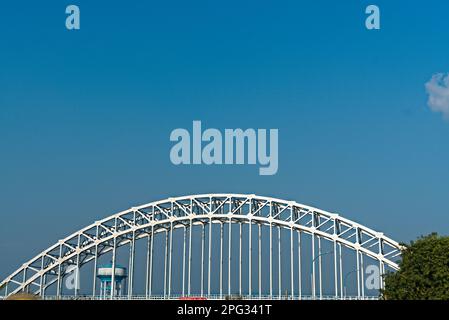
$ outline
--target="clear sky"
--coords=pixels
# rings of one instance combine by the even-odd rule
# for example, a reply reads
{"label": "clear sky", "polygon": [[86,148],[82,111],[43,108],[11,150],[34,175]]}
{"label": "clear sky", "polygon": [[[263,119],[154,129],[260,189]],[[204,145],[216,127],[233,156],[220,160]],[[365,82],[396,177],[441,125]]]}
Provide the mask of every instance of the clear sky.
{"label": "clear sky", "polygon": [[[399,241],[408,241],[432,231],[448,234],[449,221],[449,121],[429,107],[425,85],[435,73],[449,73],[449,2],[437,0],[415,1],[379,0],[249,1],[243,0],[209,1],[64,1],[2,1],[0,7],[0,277],[4,278],[21,264],[59,239],[99,219],[129,207],[173,196],[218,192],[251,193],[298,201],[340,214],[386,234]],[[191,128],[193,120],[201,120],[206,128],[279,128],[279,170],[276,176],[259,176],[255,166],[174,166],[169,160],[170,132],[176,128]],[[68,31],[65,27],[65,7],[73,2],[81,8],[81,31]],[[365,7],[373,3],[381,8],[381,31],[365,30]],[[449,97],[443,87],[440,95]]]}

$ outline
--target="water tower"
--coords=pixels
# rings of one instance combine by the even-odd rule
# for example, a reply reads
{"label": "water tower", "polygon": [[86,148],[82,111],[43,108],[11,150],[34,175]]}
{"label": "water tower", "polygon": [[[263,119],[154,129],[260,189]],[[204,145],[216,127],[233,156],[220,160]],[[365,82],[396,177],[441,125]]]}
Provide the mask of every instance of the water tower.
{"label": "water tower", "polygon": [[[106,298],[111,296],[113,267],[112,263],[108,263],[110,264],[104,265],[99,267],[97,271],[97,276],[100,280],[100,298]],[[115,275],[114,279],[115,281],[114,292],[113,296],[121,296],[123,287],[123,280],[127,278],[127,269],[119,265],[115,265]]]}

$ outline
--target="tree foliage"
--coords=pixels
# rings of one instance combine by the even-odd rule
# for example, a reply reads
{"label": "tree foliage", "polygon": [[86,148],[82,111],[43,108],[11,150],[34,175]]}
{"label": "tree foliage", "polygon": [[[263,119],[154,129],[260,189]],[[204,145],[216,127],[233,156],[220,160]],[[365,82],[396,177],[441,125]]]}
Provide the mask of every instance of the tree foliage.
{"label": "tree foliage", "polygon": [[399,263],[400,269],[397,273],[388,273],[385,277],[385,288],[382,293],[384,298],[390,300],[449,300],[449,237],[442,237],[434,233],[427,236],[421,237],[417,240],[412,242],[408,245],[404,245],[405,247],[402,253],[402,261]]}

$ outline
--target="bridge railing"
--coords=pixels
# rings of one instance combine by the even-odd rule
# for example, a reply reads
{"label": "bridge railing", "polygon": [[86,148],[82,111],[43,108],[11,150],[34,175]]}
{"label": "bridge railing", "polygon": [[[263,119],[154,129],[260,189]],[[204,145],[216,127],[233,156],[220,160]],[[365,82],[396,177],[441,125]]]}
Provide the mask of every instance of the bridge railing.
{"label": "bridge railing", "polygon": [[222,296],[218,295],[202,296],[189,296],[191,297],[177,295],[169,296],[157,295],[149,297],[142,295],[130,296],[132,297],[124,296],[114,296],[113,298],[109,297],[106,298],[102,296],[85,296],[79,295],[77,296],[63,296],[59,297],[55,296],[45,296],[43,300],[230,300],[228,301],[236,300],[259,301],[284,300],[294,300],[298,301],[303,300],[379,300],[379,297],[375,296],[367,296],[363,297],[351,296],[346,296],[342,299],[341,297],[337,297],[333,295],[329,295],[321,297],[314,297],[310,295],[298,296],[283,295],[281,296],[276,295],[274,296],[265,295],[259,296],[260,295],[248,296]]}

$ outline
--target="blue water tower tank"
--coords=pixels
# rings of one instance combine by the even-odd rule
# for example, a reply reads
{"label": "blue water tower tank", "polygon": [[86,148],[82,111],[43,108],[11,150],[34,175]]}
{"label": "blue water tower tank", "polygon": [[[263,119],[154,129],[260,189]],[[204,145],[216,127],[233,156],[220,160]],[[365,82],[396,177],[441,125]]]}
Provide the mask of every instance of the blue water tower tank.
{"label": "blue water tower tank", "polygon": [[97,272],[97,276],[100,280],[100,298],[107,298],[113,296],[121,296],[123,293],[123,280],[127,278],[127,269],[124,267],[116,264],[115,268],[115,272],[114,283],[115,281],[114,290],[114,294],[112,294],[112,284],[113,266],[112,261],[111,263],[98,267]]}

